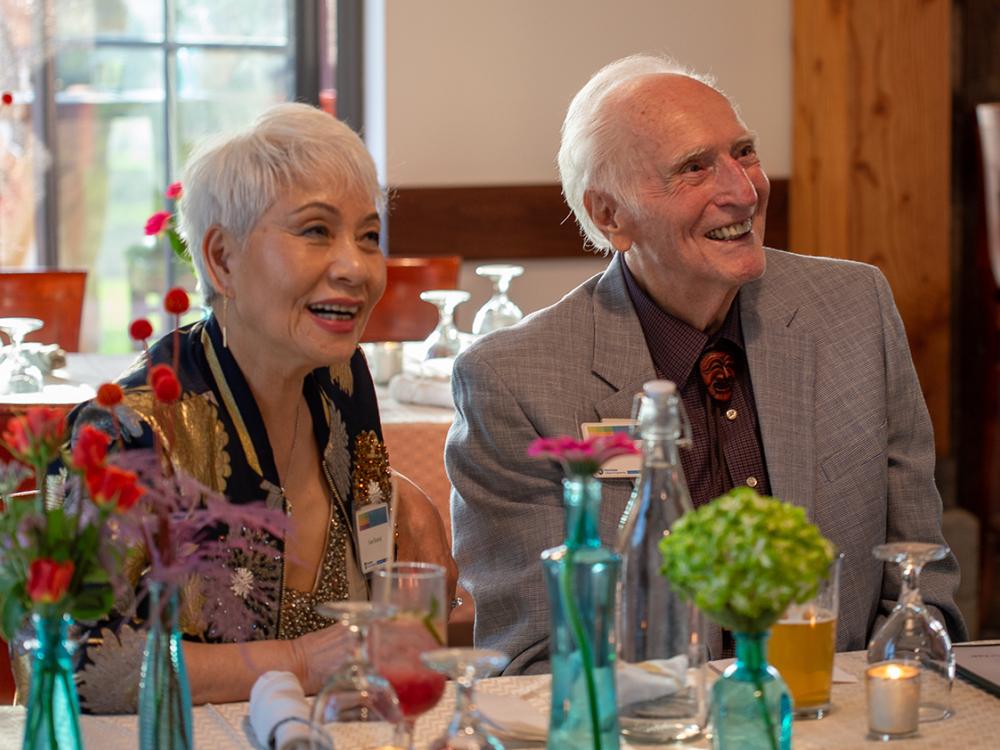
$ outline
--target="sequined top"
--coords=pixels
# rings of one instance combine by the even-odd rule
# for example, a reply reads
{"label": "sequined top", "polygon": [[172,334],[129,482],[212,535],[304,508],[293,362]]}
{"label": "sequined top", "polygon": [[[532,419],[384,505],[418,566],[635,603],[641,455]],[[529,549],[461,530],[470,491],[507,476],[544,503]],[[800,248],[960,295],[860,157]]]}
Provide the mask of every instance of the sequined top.
{"label": "sequined top", "polygon": [[[369,496],[390,497],[389,465],[382,439],[375,390],[362,353],[358,350],[348,364],[313,371],[303,382],[303,394],[310,413],[331,503],[327,539],[313,592],[300,592],[284,586],[283,540],[269,537],[261,541],[262,554],[228,561],[234,587],[246,592],[257,586],[273,588],[277,606],[260,606],[244,631],[246,640],[293,638],[331,623],[314,612],[319,602],[367,594],[356,560],[352,519],[355,506],[369,501]],[[182,329],[176,337],[179,353],[178,375],[184,392],[166,416],[162,406],[156,409],[146,373],[153,364],[173,362],[174,335],[163,337],[118,380],[125,392],[122,427],[128,448],[151,448],[155,437],[172,464],[235,503],[260,501],[288,512],[262,416],[241,369],[222,342],[221,331],[214,317]],[[132,637],[140,623],[117,614],[89,629],[77,675],[82,708],[97,713],[135,710],[142,639]],[[215,642],[195,603],[182,601],[180,625],[186,639]],[[112,431],[106,410],[86,403],[69,415],[75,430],[87,422]]]}

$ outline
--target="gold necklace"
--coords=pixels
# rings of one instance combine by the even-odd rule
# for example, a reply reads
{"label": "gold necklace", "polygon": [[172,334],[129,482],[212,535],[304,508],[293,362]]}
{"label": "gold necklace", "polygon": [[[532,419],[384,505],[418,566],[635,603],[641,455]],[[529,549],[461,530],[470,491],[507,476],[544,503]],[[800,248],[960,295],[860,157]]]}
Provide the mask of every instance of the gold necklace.
{"label": "gold necklace", "polygon": [[280,488],[283,497],[284,497],[288,515],[291,515],[292,509],[291,503],[288,500],[284,485],[293,459],[297,440],[302,399],[301,394],[297,401],[294,419],[293,435],[288,457],[285,463],[284,472],[279,476]]}

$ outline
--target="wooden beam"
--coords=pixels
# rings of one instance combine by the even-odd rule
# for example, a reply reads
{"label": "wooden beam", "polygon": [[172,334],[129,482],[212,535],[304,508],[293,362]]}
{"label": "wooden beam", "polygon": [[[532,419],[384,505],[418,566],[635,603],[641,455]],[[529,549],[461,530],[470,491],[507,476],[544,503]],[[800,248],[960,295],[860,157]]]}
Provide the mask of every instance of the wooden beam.
{"label": "wooden beam", "polygon": [[[391,191],[389,222],[390,254],[394,256],[424,256],[457,254],[467,259],[515,259],[580,257],[583,252],[583,239],[557,184],[538,185],[396,188]],[[769,246],[786,249],[788,236],[788,180],[781,178],[772,179],[766,239]]]}
{"label": "wooden beam", "polygon": [[888,277],[907,330],[911,349],[934,425],[938,455],[948,455],[950,444],[950,102],[950,0],[793,0],[794,147],[790,211],[790,246],[798,252],[864,261],[879,266]]}

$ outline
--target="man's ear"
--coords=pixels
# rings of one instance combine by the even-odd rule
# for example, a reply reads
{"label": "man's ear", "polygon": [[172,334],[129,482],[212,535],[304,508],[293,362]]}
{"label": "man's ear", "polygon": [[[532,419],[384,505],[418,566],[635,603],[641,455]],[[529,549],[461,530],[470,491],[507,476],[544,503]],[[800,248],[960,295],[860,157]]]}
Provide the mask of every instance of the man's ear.
{"label": "man's ear", "polygon": [[584,194],[584,206],[590,218],[615,249],[624,252],[632,247],[633,240],[624,211],[616,199],[607,193],[595,190],[587,190]]}
{"label": "man's ear", "polygon": [[235,246],[232,236],[221,227],[217,225],[213,225],[206,231],[201,246],[206,272],[213,287],[223,296],[229,297],[232,285],[232,271],[231,264]]}

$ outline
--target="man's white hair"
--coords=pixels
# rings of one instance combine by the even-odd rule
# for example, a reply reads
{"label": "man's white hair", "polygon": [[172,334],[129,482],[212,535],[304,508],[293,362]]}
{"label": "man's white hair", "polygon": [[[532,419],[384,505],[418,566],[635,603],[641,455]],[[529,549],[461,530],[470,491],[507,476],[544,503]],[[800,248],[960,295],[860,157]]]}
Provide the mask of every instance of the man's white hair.
{"label": "man's white hair", "polygon": [[190,250],[198,279],[198,289],[209,304],[219,295],[207,275],[201,247],[204,236],[211,227],[217,225],[228,231],[242,244],[260,219],[284,191],[296,185],[329,187],[340,192],[360,191],[371,198],[379,210],[384,204],[384,196],[379,184],[374,163],[359,136],[340,120],[307,104],[286,102],[268,109],[245,131],[204,142],[189,159],[182,178],[183,191],[180,203],[180,230]]}
{"label": "man's white hair", "polygon": [[601,190],[634,212],[638,206],[635,190],[636,177],[642,167],[640,156],[631,147],[631,133],[621,125],[622,115],[614,106],[602,106],[611,93],[625,84],[643,77],[668,74],[688,76],[716,90],[714,81],[683,66],[667,56],[637,54],[610,63],[593,75],[572,100],[563,123],[558,165],[564,196],[590,246],[599,251],[612,251],[612,245],[594,223],[583,204],[586,190]]}

